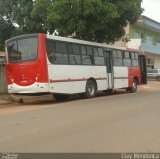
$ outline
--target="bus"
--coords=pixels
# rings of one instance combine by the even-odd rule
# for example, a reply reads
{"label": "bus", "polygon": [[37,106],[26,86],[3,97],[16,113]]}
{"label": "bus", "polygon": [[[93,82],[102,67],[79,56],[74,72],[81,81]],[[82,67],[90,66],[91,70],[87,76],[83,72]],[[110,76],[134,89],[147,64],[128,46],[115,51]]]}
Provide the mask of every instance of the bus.
{"label": "bus", "polygon": [[15,37],[10,39],[5,42],[6,54],[6,66],[7,72],[8,92],[12,94],[24,94],[28,95],[45,94],[52,94],[56,100],[64,99],[73,94],[80,94],[87,98],[95,97],[98,91],[109,91],[122,88],[132,92],[137,92],[137,85],[145,84],[147,83],[146,72],[146,67],[145,56],[141,51],[127,48],[104,44],[69,38],[44,34],[29,34]]}

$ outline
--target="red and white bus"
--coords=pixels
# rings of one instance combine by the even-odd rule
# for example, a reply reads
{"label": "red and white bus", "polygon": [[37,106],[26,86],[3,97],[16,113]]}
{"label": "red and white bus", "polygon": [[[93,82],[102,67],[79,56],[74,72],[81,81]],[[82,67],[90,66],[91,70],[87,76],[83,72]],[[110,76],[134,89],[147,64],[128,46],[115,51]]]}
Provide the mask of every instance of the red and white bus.
{"label": "red and white bus", "polygon": [[90,98],[95,96],[97,91],[109,91],[115,89],[123,88],[132,92],[136,92],[138,85],[146,83],[146,73],[145,58],[143,54],[139,51],[122,47],[115,47],[115,46],[80,40],[44,34],[31,34],[27,35],[24,35],[13,38],[6,41],[7,72],[8,89],[9,93],[22,94],[41,94],[52,93],[56,99],[64,98],[71,94],[82,94],[86,97]]}

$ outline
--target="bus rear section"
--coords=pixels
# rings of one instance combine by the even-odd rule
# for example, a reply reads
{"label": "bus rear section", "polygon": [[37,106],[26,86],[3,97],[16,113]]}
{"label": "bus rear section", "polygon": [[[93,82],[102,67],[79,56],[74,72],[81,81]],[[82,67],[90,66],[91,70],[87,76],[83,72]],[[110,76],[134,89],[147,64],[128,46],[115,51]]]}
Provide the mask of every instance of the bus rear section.
{"label": "bus rear section", "polygon": [[46,93],[49,91],[48,82],[47,66],[45,50],[45,44],[44,46],[45,40],[45,35],[41,34],[37,35],[25,35],[13,38],[6,41],[6,45],[7,65],[7,72],[8,92],[10,93],[25,94],[29,94]]}

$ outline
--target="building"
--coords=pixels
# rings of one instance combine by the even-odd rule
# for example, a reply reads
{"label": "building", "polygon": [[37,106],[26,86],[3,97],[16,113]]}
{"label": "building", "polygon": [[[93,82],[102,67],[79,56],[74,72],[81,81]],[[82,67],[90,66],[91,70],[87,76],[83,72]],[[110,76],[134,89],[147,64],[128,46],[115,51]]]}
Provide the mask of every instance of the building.
{"label": "building", "polygon": [[4,64],[5,58],[5,53],[0,51],[0,65]]}
{"label": "building", "polygon": [[0,52],[0,95],[5,94],[9,91],[7,91],[7,86],[6,73],[5,58],[5,53],[4,52]]}
{"label": "building", "polygon": [[141,50],[145,53],[147,60],[147,65],[148,69],[153,68],[160,68],[160,23],[149,18],[145,16],[141,16],[137,22],[133,25],[128,25],[126,28],[126,34],[122,39],[121,41],[117,42],[116,41],[116,45],[123,46],[130,48],[140,49]]}

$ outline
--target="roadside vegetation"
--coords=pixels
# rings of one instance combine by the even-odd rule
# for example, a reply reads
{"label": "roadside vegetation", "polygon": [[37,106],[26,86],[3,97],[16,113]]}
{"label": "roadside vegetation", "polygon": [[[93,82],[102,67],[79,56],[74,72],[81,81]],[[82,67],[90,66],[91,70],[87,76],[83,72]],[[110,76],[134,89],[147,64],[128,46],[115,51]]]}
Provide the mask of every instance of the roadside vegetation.
{"label": "roadside vegetation", "polygon": [[128,22],[132,23],[136,22],[139,17],[143,11],[141,4],[142,0],[79,0],[4,0],[0,0],[0,50],[4,50],[4,41],[7,39],[17,35],[33,33],[47,33],[52,34],[56,29],[60,36],[67,36],[71,35],[75,38],[93,41],[110,43],[116,41],[124,35],[124,28]]}

